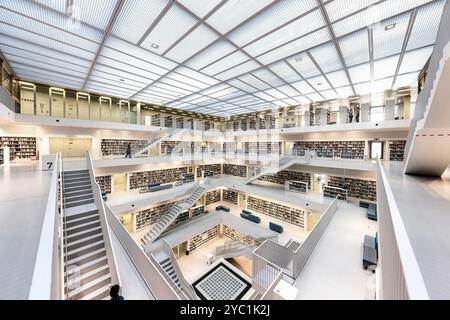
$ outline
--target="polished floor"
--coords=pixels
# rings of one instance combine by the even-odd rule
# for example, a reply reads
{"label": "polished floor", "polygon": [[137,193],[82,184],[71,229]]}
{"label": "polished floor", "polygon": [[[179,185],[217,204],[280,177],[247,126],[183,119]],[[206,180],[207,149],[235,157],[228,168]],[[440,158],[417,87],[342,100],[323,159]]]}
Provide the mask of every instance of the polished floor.
{"label": "polished floor", "polygon": [[359,207],[353,203],[341,203],[339,207],[305,266],[294,284],[299,290],[298,299],[307,300],[323,299],[328,300],[353,300],[374,299],[375,289],[374,274],[362,268],[362,244],[365,233],[374,236],[377,231],[377,222],[366,218],[367,209]]}
{"label": "polished floor", "polygon": [[42,171],[38,162],[29,162],[27,163],[11,164],[11,166],[0,166],[0,285],[0,299],[27,299],[31,283],[36,255],[38,247],[51,179],[52,171]]}

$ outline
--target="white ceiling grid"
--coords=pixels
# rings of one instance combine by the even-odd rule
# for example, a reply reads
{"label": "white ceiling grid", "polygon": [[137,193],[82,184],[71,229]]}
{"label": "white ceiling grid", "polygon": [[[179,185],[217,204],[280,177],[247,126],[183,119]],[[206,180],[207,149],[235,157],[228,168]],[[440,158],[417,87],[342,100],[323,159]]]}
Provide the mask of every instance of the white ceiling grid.
{"label": "white ceiling grid", "polygon": [[417,75],[431,53],[446,0],[301,0],[151,0],[104,0],[100,1],[80,0],[0,0],[0,49],[19,78],[78,90],[83,89],[99,94],[104,94],[218,116],[225,116],[349,96],[396,88],[415,84]]}

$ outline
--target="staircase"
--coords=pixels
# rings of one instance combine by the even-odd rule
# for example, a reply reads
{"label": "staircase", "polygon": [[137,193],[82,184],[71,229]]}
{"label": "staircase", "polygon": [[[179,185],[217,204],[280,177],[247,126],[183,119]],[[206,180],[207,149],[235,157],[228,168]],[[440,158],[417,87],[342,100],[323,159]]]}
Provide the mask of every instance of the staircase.
{"label": "staircase", "polygon": [[110,287],[118,282],[111,269],[111,264],[115,264],[108,256],[107,250],[110,246],[106,245],[99,211],[95,203],[89,170],[61,172],[64,221],[63,225],[64,265],[64,288],[65,298],[69,300],[95,300],[108,299]]}
{"label": "staircase", "polygon": [[286,244],[285,247],[293,252],[295,252],[301,245],[302,244],[294,240],[290,239]]}
{"label": "staircase", "polygon": [[178,276],[175,270],[171,260],[169,256],[165,256],[162,260],[158,261],[158,263],[162,268],[168,276],[168,277],[172,279],[176,286],[181,289],[181,284],[179,280]]}
{"label": "staircase", "polygon": [[216,260],[220,258],[226,259],[234,257],[241,256],[251,257],[251,255],[255,247],[238,240],[234,241],[232,241],[224,243],[224,245],[216,247]]}
{"label": "staircase", "polygon": [[291,155],[287,155],[283,157],[279,160],[279,164],[277,168],[270,167],[266,168],[257,168],[255,174],[248,178],[245,182],[245,184],[248,184],[256,180],[265,175],[275,174],[280,171],[285,169],[293,165],[297,162],[297,158]]}
{"label": "staircase", "polygon": [[149,231],[141,240],[142,245],[145,247],[150,244],[164,232],[175,220],[182,212],[192,207],[196,202],[205,192],[208,177],[203,184],[195,186],[194,187],[192,192],[188,198],[178,203],[165,215],[156,223],[152,227]]}
{"label": "staircase", "polygon": [[166,139],[168,139],[174,135],[178,133],[184,129],[171,129],[167,134],[162,136],[162,137],[155,139],[149,142],[148,145],[147,145],[136,152],[132,154],[132,158],[147,157],[146,153],[150,148]]}

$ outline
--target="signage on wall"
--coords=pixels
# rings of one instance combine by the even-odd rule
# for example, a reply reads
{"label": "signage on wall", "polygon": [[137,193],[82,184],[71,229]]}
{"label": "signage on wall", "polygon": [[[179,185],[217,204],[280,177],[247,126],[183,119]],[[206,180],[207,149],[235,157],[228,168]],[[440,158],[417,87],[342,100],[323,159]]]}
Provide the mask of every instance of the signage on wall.
{"label": "signage on wall", "polygon": [[54,155],[42,155],[41,159],[42,163],[42,170],[45,171],[53,170],[56,163],[55,164],[56,156]]}

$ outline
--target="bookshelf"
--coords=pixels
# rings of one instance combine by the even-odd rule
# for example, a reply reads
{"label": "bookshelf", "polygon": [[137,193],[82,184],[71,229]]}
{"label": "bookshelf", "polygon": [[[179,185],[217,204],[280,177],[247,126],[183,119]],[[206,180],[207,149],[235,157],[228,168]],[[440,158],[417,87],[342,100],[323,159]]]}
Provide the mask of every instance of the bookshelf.
{"label": "bookshelf", "polygon": [[115,156],[120,155],[125,156],[128,144],[130,144],[131,149],[131,153],[135,153],[148,145],[148,140],[133,140],[125,139],[127,140],[121,139],[101,139],[101,148],[102,156]]}
{"label": "bookshelf", "polygon": [[4,163],[4,149],[2,148],[0,148],[0,165],[3,165]]}
{"label": "bookshelf", "polygon": [[179,180],[182,175],[188,173],[188,167],[182,167],[180,168],[164,169],[158,170],[138,172],[130,173],[130,189],[138,189],[142,187],[146,187],[148,184],[155,183],[170,183]]}
{"label": "bookshelf", "polygon": [[265,200],[251,196],[249,196],[247,202],[247,209],[255,211],[284,221],[298,226],[305,229],[306,228],[305,217],[310,211],[305,210],[291,207],[277,203]]}
{"label": "bookshelf", "polygon": [[306,150],[310,150],[315,151],[317,157],[328,158],[356,159],[364,160],[365,141],[301,141],[299,142],[294,142],[293,150],[296,154],[300,156],[304,156]]}
{"label": "bookshelf", "polygon": [[209,205],[209,204],[221,201],[221,191],[219,190],[216,190],[206,193],[205,198],[205,205]]}
{"label": "bookshelf", "polygon": [[188,251],[192,252],[193,251],[202,245],[215,238],[216,237],[220,236],[220,225],[218,225],[194,237],[190,240],[188,242]]}
{"label": "bookshelf", "polygon": [[223,201],[229,202],[233,204],[238,205],[238,192],[236,192],[231,190],[223,189],[223,192],[222,197]]}
{"label": "bookshelf", "polygon": [[136,230],[139,230],[145,227],[155,223],[171,210],[170,209],[178,202],[173,202],[169,203],[158,205],[154,207],[139,211],[136,214]]}
{"label": "bookshelf", "polygon": [[189,210],[190,215],[190,219],[191,219],[198,216],[203,215],[205,212],[204,206],[203,205],[199,205],[201,206],[194,207]]}
{"label": "bookshelf", "polygon": [[245,178],[247,175],[247,167],[243,165],[237,165],[224,163],[223,166],[223,174],[228,175],[236,176]]}
{"label": "bookshelf", "polygon": [[347,196],[353,198],[367,200],[372,201],[376,201],[377,198],[376,193],[376,181],[344,177],[336,176],[329,176],[327,185],[331,187],[341,188],[348,191]]}
{"label": "bookshelf", "polygon": [[35,137],[0,137],[0,147],[10,147],[10,159],[12,160],[15,158],[37,160],[37,146]]}
{"label": "bookshelf", "polygon": [[309,187],[309,183],[308,182],[300,181],[286,181],[285,184],[285,190],[287,191],[291,191],[301,193],[305,193],[307,192]]}
{"label": "bookshelf", "polygon": [[309,184],[311,180],[311,175],[310,173],[295,171],[284,170],[272,175],[264,175],[257,180],[264,181],[276,184],[285,185],[286,181],[292,180],[306,182],[309,186]]}
{"label": "bookshelf", "polygon": [[245,235],[228,226],[224,225],[223,226],[223,235],[232,240],[239,241],[247,244],[252,246],[255,245],[255,239],[249,235]]}
{"label": "bookshelf", "polygon": [[173,223],[173,226],[178,226],[190,220],[190,215],[189,210],[188,210],[181,212],[179,216],[177,217]]}
{"label": "bookshelf", "polygon": [[194,182],[195,178],[194,174],[192,173],[186,173],[184,174],[183,175],[183,181],[182,179],[183,184],[185,183],[189,183]]}
{"label": "bookshelf", "polygon": [[160,127],[161,125],[161,116],[160,114],[156,114],[151,116],[151,125],[154,126]]}
{"label": "bookshelf", "polygon": [[111,175],[107,175],[105,176],[99,176],[95,177],[97,183],[98,183],[101,190],[101,192],[105,192],[109,194],[111,193]]}
{"label": "bookshelf", "polygon": [[164,127],[168,128],[172,128],[172,123],[173,119],[172,116],[165,116],[164,119]]}
{"label": "bookshelf", "polygon": [[216,175],[220,175],[222,172],[222,165],[220,164],[209,164],[207,165],[199,165],[197,168],[197,177],[201,177],[202,175],[202,171],[205,171],[205,177],[207,176]]}
{"label": "bookshelf", "polygon": [[184,119],[182,118],[176,118],[176,128],[180,129],[184,128]]}
{"label": "bookshelf", "polygon": [[390,161],[404,161],[404,151],[406,143],[406,140],[392,140],[394,141],[389,141],[389,155]]}
{"label": "bookshelf", "polygon": [[324,186],[323,191],[323,196],[329,198],[334,198],[338,197],[339,200],[347,200],[348,193],[346,189],[336,187],[328,186]]}

